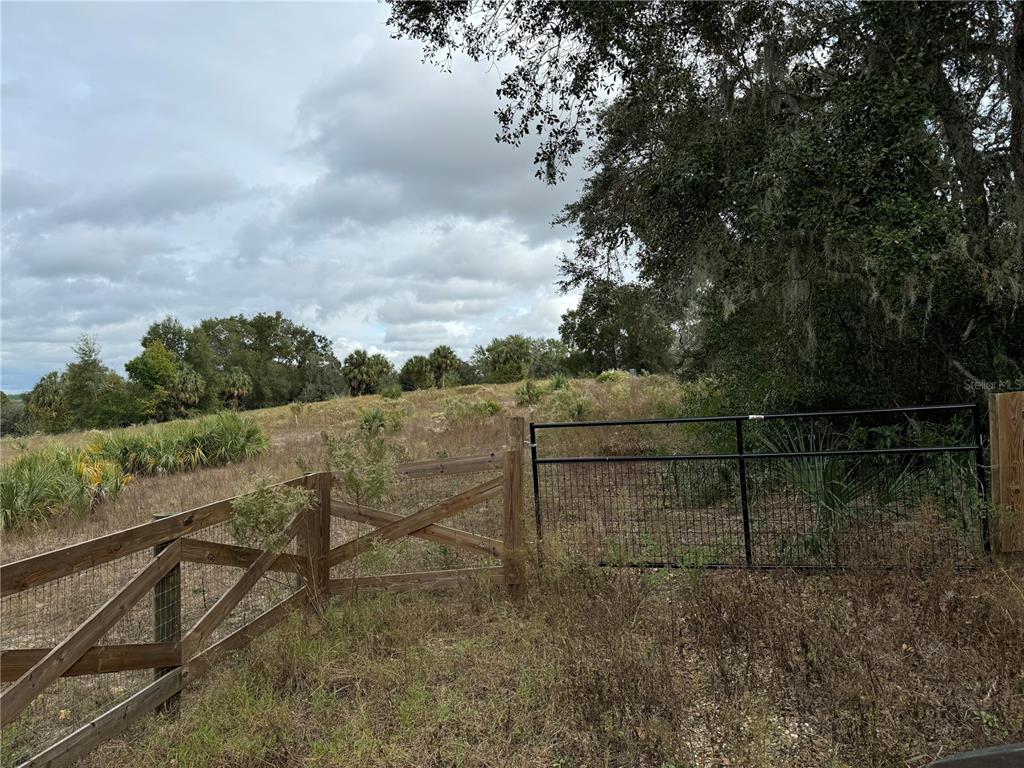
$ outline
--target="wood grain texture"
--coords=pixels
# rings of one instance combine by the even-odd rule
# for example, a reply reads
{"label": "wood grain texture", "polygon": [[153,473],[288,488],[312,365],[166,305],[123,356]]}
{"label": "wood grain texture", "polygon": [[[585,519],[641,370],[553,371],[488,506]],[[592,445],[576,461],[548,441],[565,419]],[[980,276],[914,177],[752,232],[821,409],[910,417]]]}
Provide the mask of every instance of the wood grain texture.
{"label": "wood grain texture", "polygon": [[[456,547],[478,554],[499,558],[503,557],[504,547],[502,541],[453,528],[436,524],[432,524],[409,535],[423,539]],[[339,518],[366,523],[379,527],[401,520],[402,515],[364,506],[358,506],[335,500],[332,504],[332,514]]]}
{"label": "wood grain texture", "polygon": [[0,566],[0,591],[5,596],[67,576],[154,546],[229,519],[233,513],[230,500],[222,500],[201,507],[56,550],[51,551]]}
{"label": "wood grain texture", "polygon": [[395,472],[406,478],[423,478],[442,475],[451,475],[500,470],[502,459],[500,453],[493,452],[488,454],[479,456],[450,458],[438,460],[429,460],[405,463],[398,465]]}
{"label": "wood grain texture", "polygon": [[328,562],[332,566],[353,558],[365,551],[376,542],[394,540],[413,533],[430,525],[495,497],[501,493],[503,479],[499,477],[476,486],[455,496],[395,521],[331,550]]}
{"label": "wood grain texture", "polygon": [[991,458],[993,466],[992,477],[992,501],[998,508],[994,522],[993,541],[996,551],[1005,554],[1024,552],[1024,392],[997,393],[990,398]]}
{"label": "wood grain texture", "polygon": [[[177,665],[179,656],[177,642],[93,646],[77,661],[63,673],[64,677],[110,673],[131,670],[152,669]],[[50,652],[51,648],[0,650],[0,682],[11,682],[17,680]]]}
{"label": "wood grain texture", "polygon": [[[183,538],[182,543],[182,561],[189,562],[248,568],[263,554],[263,550],[242,546],[191,538]],[[292,553],[280,553],[267,570],[278,572],[300,573],[304,567],[304,561]]]}
{"label": "wood grain texture", "polygon": [[[218,501],[66,547],[0,565],[0,594],[5,596],[64,577],[189,534],[232,518],[234,498]],[[305,481],[301,476],[276,484],[287,486],[302,485]]]}
{"label": "wood grain texture", "polygon": [[309,605],[316,610],[323,610],[329,598],[328,590],[329,568],[327,561],[330,547],[331,527],[331,492],[332,480],[327,474],[308,475],[306,487],[314,493],[315,503],[306,513],[304,523],[300,526],[297,538],[297,555],[303,565],[303,585],[308,588]]}
{"label": "wood grain texture", "polygon": [[178,564],[180,555],[180,543],[175,541],[157,556],[63,641],[52,649],[13,684],[0,695],[0,724],[5,726],[16,718],[38,694],[69,669],[133,606],[152,589],[156,582]]}
{"label": "wood grain texture", "polygon": [[503,560],[505,581],[513,594],[520,594],[525,572],[524,551],[525,535],[524,531],[523,468],[522,442],[524,423],[523,417],[517,417],[512,420],[511,432],[520,436],[518,446],[506,452],[503,457],[503,515],[502,519],[505,556]]}
{"label": "wood grain texture", "polygon": [[55,768],[73,764],[101,743],[114,737],[139,717],[153,712],[157,707],[182,690],[188,679],[189,674],[186,668],[179,668],[161,677],[140,691],[23,763],[19,768],[39,768],[46,766]]}

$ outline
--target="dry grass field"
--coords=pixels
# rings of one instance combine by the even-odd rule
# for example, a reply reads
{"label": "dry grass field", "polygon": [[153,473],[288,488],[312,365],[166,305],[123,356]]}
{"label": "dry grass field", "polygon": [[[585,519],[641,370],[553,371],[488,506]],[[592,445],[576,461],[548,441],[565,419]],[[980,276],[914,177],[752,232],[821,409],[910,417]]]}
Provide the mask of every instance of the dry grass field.
{"label": "dry grass field", "polygon": [[[480,385],[406,393],[396,401],[375,395],[306,404],[298,411],[288,406],[245,412],[263,426],[270,438],[270,450],[258,459],[211,469],[138,478],[114,500],[100,505],[87,518],[69,515],[5,535],[3,559],[12,560],[150,520],[153,515],[177,512],[237,494],[254,472],[283,479],[326,467],[321,432],[337,435],[356,428],[363,413],[376,409],[392,416],[395,440],[401,444],[409,460],[480,454],[502,446],[507,442],[506,425],[509,414],[539,419],[569,419],[569,409],[581,403],[589,417],[628,418],[678,410],[682,389],[673,378],[652,376],[621,382],[573,381],[571,391],[551,393],[534,406],[516,406],[516,385]],[[2,438],[0,455],[5,462],[52,445],[85,446],[97,433],[79,432],[56,435],[37,435],[25,438]]]}
{"label": "dry grass field", "polygon": [[613,575],[551,563],[518,604],[482,584],[442,596],[427,593],[385,594],[335,604],[321,624],[300,619],[263,639],[194,691],[186,692],[178,716],[153,719],[94,754],[89,766],[521,766],[649,766],[653,768],[845,768],[922,766],[953,751],[1022,739],[1024,727],[1024,595],[1009,573],[799,576],[792,574]]}
{"label": "dry grass field", "polygon": [[[527,593],[517,602],[487,583],[460,585],[444,593],[364,594],[335,602],[321,621],[298,616],[185,692],[176,715],[146,719],[87,759],[87,765],[109,766],[650,766],[654,768],[800,768],[920,767],[950,752],[1024,739],[1024,570],[1010,564],[958,570],[941,561],[911,572],[870,569],[830,573],[595,570],[554,549],[530,567]],[[517,443],[506,416],[540,420],[647,417],[677,413],[688,391],[672,378],[647,377],[602,383],[586,380],[517,406],[516,385],[488,385],[409,393],[395,401],[373,396],[250,412],[269,433],[271,448],[262,458],[218,468],[140,478],[85,518],[65,516],[5,535],[4,562],[237,494],[255,471],[281,479],[326,466],[321,433],[342,434],[377,408],[408,460],[477,454]],[[479,563],[436,544],[406,538],[363,554],[346,572],[354,575],[457,567]],[[29,731],[5,737],[4,765],[13,764],[11,750],[57,733],[84,689],[67,683],[64,700],[38,708]],[[390,508],[406,514],[480,480],[465,476],[400,484]],[[30,604],[5,603],[5,644],[21,611],[26,633],[36,612],[73,626],[73,597],[54,590]],[[186,624],[238,571],[201,567],[182,576]],[[628,454],[657,448],[646,434],[620,430],[610,437],[598,431],[560,450]],[[498,510],[490,504],[452,519],[451,526],[490,536],[499,535]],[[279,574],[236,617],[241,623],[288,590],[291,580]],[[3,442],[4,458],[57,441],[88,443],[88,433]],[[149,608],[129,615],[123,642],[152,630]],[[335,521],[335,543],[366,531],[360,524]],[[108,684],[127,687],[150,673],[125,673]],[[698,438],[686,432],[674,444]]]}

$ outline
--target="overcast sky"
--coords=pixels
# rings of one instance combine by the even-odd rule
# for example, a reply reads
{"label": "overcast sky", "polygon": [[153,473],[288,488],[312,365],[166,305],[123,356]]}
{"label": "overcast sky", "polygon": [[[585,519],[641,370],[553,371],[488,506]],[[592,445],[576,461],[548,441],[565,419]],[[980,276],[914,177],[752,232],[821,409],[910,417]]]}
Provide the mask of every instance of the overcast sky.
{"label": "overcast sky", "polygon": [[386,6],[374,4],[15,4],[2,4],[2,389],[25,391],[46,371],[63,368],[80,333],[96,335],[106,361],[118,370],[139,351],[139,339],[150,322],[171,313],[189,325],[205,317],[278,310],[332,339],[339,358],[358,346],[387,352],[396,363],[446,342],[467,356],[475,345],[505,334],[556,335],[560,316],[576,299],[558,294],[556,262],[570,233],[549,223],[579,188],[575,178],[552,189],[533,178],[532,150],[495,143],[494,92],[499,72],[456,58],[450,74],[422,62],[419,44],[389,38]]}

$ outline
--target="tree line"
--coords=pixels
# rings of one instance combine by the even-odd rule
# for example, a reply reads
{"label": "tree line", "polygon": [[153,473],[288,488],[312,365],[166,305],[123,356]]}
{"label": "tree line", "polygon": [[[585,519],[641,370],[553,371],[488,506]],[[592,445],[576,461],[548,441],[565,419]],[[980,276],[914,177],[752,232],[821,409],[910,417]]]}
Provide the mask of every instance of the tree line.
{"label": "tree line", "polygon": [[47,372],[25,396],[4,396],[0,405],[0,430],[4,435],[108,428],[189,417],[226,409],[250,409],[339,397],[480,383],[504,383],[565,373],[583,375],[611,368],[630,368],[655,372],[671,370],[675,330],[634,287],[610,287],[601,291],[587,290],[579,307],[565,314],[558,339],[529,338],[516,333],[477,347],[466,361],[447,345],[440,345],[427,355],[414,355],[397,370],[386,355],[357,349],[340,361],[325,337],[277,313],[205,319],[189,329],[171,315],[150,325],[141,339],[142,352],[126,363],[124,377],[103,363],[97,341],[84,335],[73,348],[74,358],[62,371]]}

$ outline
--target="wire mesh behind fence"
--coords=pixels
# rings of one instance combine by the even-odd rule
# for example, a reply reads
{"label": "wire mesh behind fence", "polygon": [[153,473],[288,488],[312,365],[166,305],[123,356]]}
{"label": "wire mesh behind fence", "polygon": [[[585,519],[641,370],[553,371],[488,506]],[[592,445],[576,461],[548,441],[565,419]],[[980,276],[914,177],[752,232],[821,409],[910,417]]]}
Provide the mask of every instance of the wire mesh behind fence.
{"label": "wire mesh behind fence", "polygon": [[[415,536],[406,536],[394,541],[380,541],[356,558],[332,568],[332,578],[346,578],[496,565],[500,562],[495,558],[452,545]],[[500,470],[487,471],[427,477],[399,477],[386,501],[380,505],[389,513],[406,516],[435,505],[485,482],[500,477]],[[502,540],[501,500],[498,496],[445,519],[439,525],[498,541]],[[332,547],[373,531],[378,527],[367,523],[335,519],[332,526]],[[344,502],[344,494],[336,487],[331,497]]]}
{"label": "wire mesh behind fence", "polygon": [[[149,551],[140,551],[85,571],[67,576],[3,597],[1,602],[0,643],[4,650],[49,649],[60,643],[144,567],[153,557]],[[31,703],[24,713],[4,730],[0,762],[4,767],[16,765],[84,724],[153,680],[152,670],[135,670],[104,674],[61,677]],[[153,595],[149,594],[141,600],[105,634],[100,644],[152,643],[154,630]],[[9,680],[3,684],[5,689],[14,682]]]}
{"label": "wire mesh behind fence", "polygon": [[[224,511],[211,504],[214,525],[202,523],[188,534],[131,552],[143,540],[153,543],[180,523],[110,534],[118,544],[96,541],[76,554],[75,573],[51,580],[37,563],[24,563],[10,573],[31,573],[45,581],[30,587],[31,579],[14,582],[26,587],[1,598],[0,644],[5,652],[4,691],[49,651],[64,642],[103,605],[137,577],[166,546],[173,546],[182,559],[152,587],[135,586],[146,591],[93,645],[92,658],[117,658],[115,669],[148,664],[146,669],[94,674],[111,663],[87,665],[77,662],[31,701],[25,710],[4,729],[1,766],[16,765],[66,737],[151,684],[155,677],[182,663],[182,646],[187,646],[186,662],[252,622],[309,583],[312,561],[304,564],[303,536],[314,536],[315,523],[309,522],[221,620],[216,612],[208,617],[212,632],[188,633],[242,577],[259,552],[239,539]],[[475,489],[481,498],[471,506],[437,520],[444,529],[442,536],[405,535],[395,541],[378,541],[356,558],[333,568],[334,578],[471,569],[457,576],[475,578],[477,566],[485,579],[501,561],[503,534],[501,450],[472,460],[473,472],[460,465],[456,470],[425,476],[400,473],[381,514],[405,517]],[[329,547],[335,547],[380,528],[379,515],[373,525],[336,514],[331,519]],[[520,445],[522,421],[511,425],[504,422],[486,425],[497,436],[489,445]],[[341,502],[345,494],[336,486],[330,495]],[[123,545],[130,553],[106,560]],[[98,546],[98,562],[83,557]],[[154,666],[154,659],[167,660],[167,667]],[[53,560],[58,552],[38,554]],[[124,658],[136,652],[135,663]]]}

